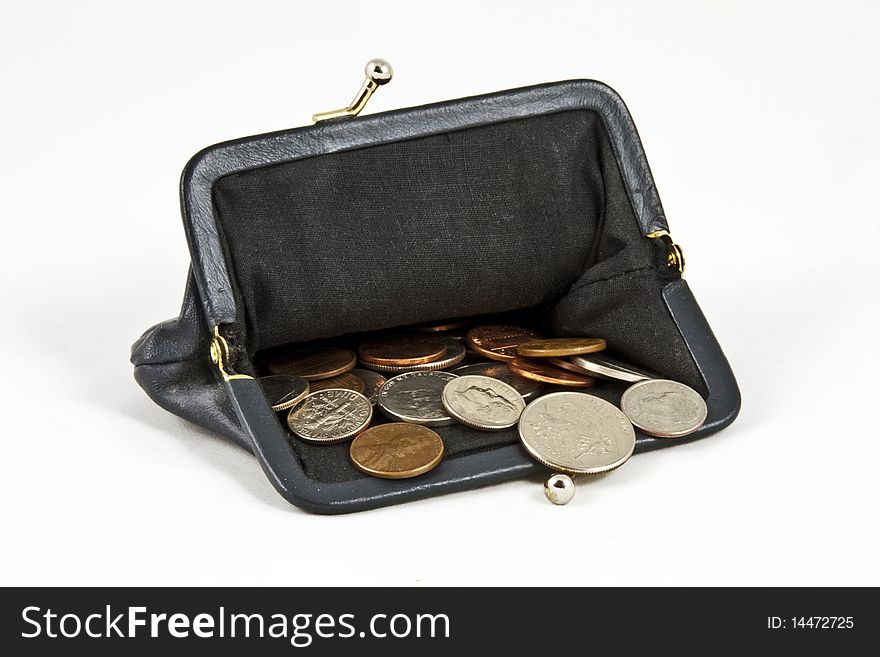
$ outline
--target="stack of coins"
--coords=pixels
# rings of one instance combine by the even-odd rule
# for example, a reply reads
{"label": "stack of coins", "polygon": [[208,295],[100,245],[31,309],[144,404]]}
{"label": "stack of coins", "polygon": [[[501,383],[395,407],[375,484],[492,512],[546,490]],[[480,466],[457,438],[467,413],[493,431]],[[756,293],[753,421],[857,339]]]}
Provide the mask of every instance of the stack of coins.
{"label": "stack of coins", "polygon": [[[457,423],[479,431],[500,431],[517,427],[526,454],[557,472],[545,482],[545,496],[556,504],[565,504],[574,496],[573,476],[606,472],[622,465],[635,450],[635,427],[652,437],[675,438],[694,432],[706,421],[707,408],[699,394],[683,384],[663,379],[605,354],[606,340],[594,337],[545,338],[529,328],[506,325],[480,325],[463,332],[468,323],[465,318],[422,324],[363,340],[355,350],[334,346],[298,350],[272,359],[261,382],[272,410],[287,413],[287,427],[295,439],[316,444],[333,444],[352,440],[348,453],[354,466],[370,476],[395,479],[420,476],[441,463],[446,446],[435,428]],[[632,384],[621,396],[620,408],[592,394],[578,391],[595,385],[598,380],[615,380]],[[466,357],[475,362],[461,364]]]}

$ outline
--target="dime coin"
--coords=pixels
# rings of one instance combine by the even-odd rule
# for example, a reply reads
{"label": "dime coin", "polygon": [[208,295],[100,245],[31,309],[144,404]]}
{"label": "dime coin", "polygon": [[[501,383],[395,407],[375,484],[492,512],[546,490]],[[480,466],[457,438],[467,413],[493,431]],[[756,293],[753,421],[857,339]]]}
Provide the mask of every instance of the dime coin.
{"label": "dime coin", "polygon": [[363,363],[372,365],[395,366],[406,366],[432,362],[441,358],[446,354],[446,341],[441,337],[432,335],[410,334],[402,334],[379,337],[362,343],[358,349],[358,356]]}
{"label": "dime coin", "polygon": [[685,385],[674,381],[662,379],[653,379],[639,382],[629,387],[623,394],[621,400],[621,408],[633,424],[649,435],[667,438],[681,437],[694,432],[702,426],[707,416],[707,406],[702,397],[693,389]]}
{"label": "dime coin", "polygon": [[428,427],[400,422],[394,422],[375,426],[363,432],[352,441],[349,452],[351,460],[358,469],[373,476],[390,479],[398,479],[414,477],[428,472],[439,464],[444,452],[444,445],[440,436]]}
{"label": "dime coin", "polygon": [[553,393],[541,397],[528,404],[519,420],[519,434],[523,446],[532,457],[546,466],[567,474],[597,474],[611,470],[623,464],[633,452],[635,444],[635,433],[632,425],[625,415],[615,406],[597,397],[583,393],[566,391]]}
{"label": "dime coin", "polygon": [[467,326],[469,319],[453,319],[439,320],[432,322],[427,322],[411,326],[411,330],[419,332],[443,332],[455,330]]}
{"label": "dime coin", "polygon": [[368,426],[372,418],[372,406],[365,396],[355,391],[340,389],[327,389],[310,394],[289,411],[288,426],[295,435],[308,442],[326,444],[342,442],[356,435]]}
{"label": "dime coin", "polygon": [[450,337],[442,336],[446,346],[446,354],[441,358],[432,362],[414,365],[402,366],[381,365],[364,362],[362,363],[363,367],[381,372],[396,374],[414,371],[431,371],[445,369],[453,366],[461,362],[466,357],[466,350],[462,343]]}
{"label": "dime coin", "polygon": [[429,426],[442,426],[456,422],[443,407],[441,397],[443,389],[447,383],[457,377],[453,374],[441,371],[431,371],[429,372],[409,372],[395,376],[387,381],[379,391],[377,403],[385,415],[396,420]]}
{"label": "dime coin", "polygon": [[343,374],[326,379],[312,382],[310,389],[311,392],[333,388],[353,390],[357,392],[364,393],[365,387],[363,381],[350,370],[350,371]]}
{"label": "dime coin", "polygon": [[378,392],[382,385],[386,382],[386,378],[380,374],[372,371],[355,368],[349,372],[360,379],[364,385],[364,390],[360,391],[371,401],[372,405],[376,403]]}
{"label": "dime coin", "polygon": [[464,365],[451,371],[459,376],[478,375],[499,379],[516,389],[525,400],[532,398],[543,389],[543,385],[539,382],[519,375],[513,372],[506,363],[494,361]]}
{"label": "dime coin", "polygon": [[293,375],[312,381],[329,378],[345,373],[354,367],[356,363],[356,356],[351,350],[338,348],[314,348],[293,352],[273,359],[268,366],[269,373]]}
{"label": "dime coin", "polygon": [[535,357],[558,357],[592,353],[604,350],[606,346],[605,340],[600,338],[557,338],[553,339],[537,340],[520,344],[517,348],[518,356]]}
{"label": "dime coin", "polygon": [[650,374],[633,366],[624,363],[606,354],[592,354],[587,356],[574,356],[569,359],[571,363],[590,376],[594,376],[631,382],[635,382],[655,377]]}
{"label": "dime coin", "polygon": [[466,339],[468,345],[471,349],[492,360],[505,361],[510,361],[517,358],[517,347],[522,343],[542,337],[531,330],[513,326],[499,325],[482,325],[468,331]]}
{"label": "dime coin", "polygon": [[500,380],[481,375],[465,375],[454,379],[444,386],[441,398],[443,406],[449,414],[463,424],[475,429],[490,431],[501,430],[514,426],[517,422],[525,406],[524,400],[516,389]]}
{"label": "dime coin", "polygon": [[570,371],[554,366],[546,361],[526,358],[519,358],[507,363],[513,372],[521,376],[546,383],[571,387],[588,387],[593,385],[596,380],[583,374],[576,374]]}
{"label": "dime coin", "polygon": [[303,399],[310,392],[310,385],[305,379],[296,376],[280,375],[271,375],[258,378],[268,403],[273,411],[281,411],[289,409]]}

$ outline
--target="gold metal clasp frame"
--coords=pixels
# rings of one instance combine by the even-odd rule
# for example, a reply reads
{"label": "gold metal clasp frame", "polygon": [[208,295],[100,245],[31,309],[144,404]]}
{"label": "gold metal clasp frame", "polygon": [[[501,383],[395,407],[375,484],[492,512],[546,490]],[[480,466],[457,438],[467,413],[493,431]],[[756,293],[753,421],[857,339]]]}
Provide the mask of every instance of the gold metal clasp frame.
{"label": "gold metal clasp frame", "polygon": [[210,346],[210,356],[213,363],[217,367],[225,381],[236,379],[248,379],[253,377],[240,374],[233,374],[227,371],[227,367],[229,362],[229,347],[225,338],[220,334],[219,327],[215,326],[212,330],[212,336]]}
{"label": "gold metal clasp frame", "polygon": [[314,123],[324,120],[349,116],[355,116],[361,112],[374,92],[382,85],[386,84],[392,79],[393,71],[391,64],[382,59],[373,59],[366,63],[365,72],[366,79],[352,102],[346,107],[331,111],[314,114],[312,118]]}
{"label": "gold metal clasp frame", "polygon": [[667,266],[678,271],[680,275],[684,273],[685,265],[685,260],[681,246],[674,241],[667,230],[659,230],[646,235],[646,237],[654,239],[660,239],[664,241],[667,251]]}

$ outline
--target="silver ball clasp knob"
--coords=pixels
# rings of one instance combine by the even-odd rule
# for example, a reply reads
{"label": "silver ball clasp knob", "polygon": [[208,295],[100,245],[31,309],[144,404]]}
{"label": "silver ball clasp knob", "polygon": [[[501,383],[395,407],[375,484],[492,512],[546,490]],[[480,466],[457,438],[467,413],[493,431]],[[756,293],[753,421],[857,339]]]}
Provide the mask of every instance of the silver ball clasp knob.
{"label": "silver ball clasp knob", "polygon": [[383,85],[389,82],[393,76],[393,69],[390,63],[385,60],[379,58],[369,60],[365,67],[365,74],[367,78],[379,85]]}
{"label": "silver ball clasp knob", "polygon": [[552,503],[556,505],[564,505],[571,501],[575,495],[576,489],[573,479],[568,475],[559,473],[553,475],[546,480],[544,484],[544,492],[547,499]]}

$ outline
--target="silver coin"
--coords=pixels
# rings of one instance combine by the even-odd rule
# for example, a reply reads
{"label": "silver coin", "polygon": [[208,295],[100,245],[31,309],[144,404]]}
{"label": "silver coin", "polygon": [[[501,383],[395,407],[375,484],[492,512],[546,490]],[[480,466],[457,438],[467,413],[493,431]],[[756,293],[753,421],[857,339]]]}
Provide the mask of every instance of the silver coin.
{"label": "silver coin", "polygon": [[652,374],[636,367],[625,363],[605,354],[596,354],[569,357],[569,361],[590,375],[630,382],[636,382],[648,379],[654,378]]}
{"label": "silver coin", "polygon": [[363,394],[369,399],[371,403],[375,405],[378,396],[378,392],[381,387],[388,379],[377,372],[355,368],[349,372],[359,378],[364,384],[364,390]]}
{"label": "silver coin", "polygon": [[441,399],[443,389],[447,383],[457,377],[453,374],[441,371],[431,371],[427,372],[408,372],[389,379],[379,390],[377,404],[384,414],[393,419],[428,426],[442,426],[456,422],[443,407]]}
{"label": "silver coin", "polygon": [[452,380],[444,387],[441,398],[443,406],[450,415],[463,424],[476,429],[490,431],[502,430],[514,426],[517,422],[525,406],[525,402],[517,390],[510,385],[498,379],[480,375],[466,375]]}
{"label": "silver coin", "polygon": [[633,424],[649,435],[667,438],[681,437],[696,431],[704,424],[708,411],[705,401],[695,390],[683,384],[674,381],[662,379],[653,379],[633,384],[623,394],[621,400],[621,408]]}
{"label": "silver coin", "polygon": [[300,377],[289,375],[271,375],[258,378],[267,401],[273,411],[282,411],[291,408],[304,398],[309,392],[309,382]]}
{"label": "silver coin", "polygon": [[473,375],[487,376],[503,381],[518,391],[524,400],[528,400],[538,394],[544,387],[542,383],[521,376],[513,372],[508,366],[506,362],[493,361],[464,365],[451,371],[460,376]]}
{"label": "silver coin", "polygon": [[380,372],[394,374],[419,371],[423,372],[441,370],[454,366],[461,362],[466,357],[466,350],[462,342],[450,337],[442,336],[446,346],[446,353],[444,357],[432,362],[415,365],[401,366],[383,365],[364,362],[360,362],[361,367]]}
{"label": "silver coin", "polygon": [[635,432],[631,423],[619,409],[605,400],[581,392],[557,392],[540,397],[528,404],[521,416],[519,423],[519,433],[522,444],[531,456],[548,467],[567,474],[596,474],[608,471],[620,466],[632,455],[635,444]]}
{"label": "silver coin", "polygon": [[312,393],[291,409],[288,418],[288,427],[298,437],[308,442],[326,444],[342,442],[353,437],[368,426],[372,418],[373,407],[363,394],[351,390],[336,388],[331,388]]}

